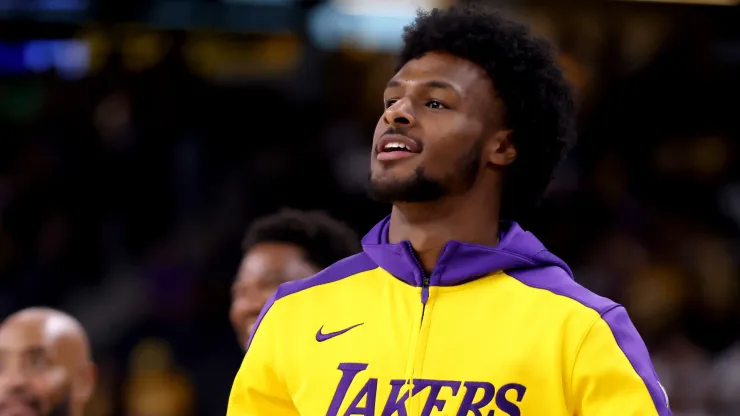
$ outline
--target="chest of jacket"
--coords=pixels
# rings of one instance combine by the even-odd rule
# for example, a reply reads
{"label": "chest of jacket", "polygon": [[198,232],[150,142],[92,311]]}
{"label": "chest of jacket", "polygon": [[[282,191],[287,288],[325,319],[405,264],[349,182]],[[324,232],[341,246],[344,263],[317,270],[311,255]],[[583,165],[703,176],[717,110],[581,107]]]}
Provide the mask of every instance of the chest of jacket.
{"label": "chest of jacket", "polygon": [[355,282],[356,289],[340,288],[341,297],[326,293],[326,301],[312,302],[315,306],[303,311],[301,323],[283,335],[291,339],[280,344],[295,346],[278,353],[285,358],[284,377],[294,402],[302,414],[331,415],[480,415],[559,414],[555,409],[566,409],[569,350],[574,347],[568,342],[567,313],[549,307],[534,296],[525,296],[530,290],[504,273],[498,273],[455,287],[431,287],[426,302],[422,302],[422,288],[407,285],[394,279],[380,268],[364,276],[372,285]]}

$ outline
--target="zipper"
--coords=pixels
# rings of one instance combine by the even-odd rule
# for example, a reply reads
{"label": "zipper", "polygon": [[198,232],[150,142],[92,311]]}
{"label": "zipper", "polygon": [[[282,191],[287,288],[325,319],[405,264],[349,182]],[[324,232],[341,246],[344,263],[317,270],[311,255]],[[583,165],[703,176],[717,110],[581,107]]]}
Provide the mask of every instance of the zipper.
{"label": "zipper", "polygon": [[[410,395],[413,390],[413,377],[415,376],[416,372],[419,344],[423,329],[423,325],[430,288],[430,276],[426,273],[413,248],[410,242],[406,241],[405,245],[410,255],[416,264],[422,278],[422,288],[421,295],[422,309],[419,321],[419,334],[416,340],[416,346],[413,353],[411,372],[410,376],[406,381],[409,385],[410,390],[406,393]],[[413,414],[415,409],[420,413],[421,410],[413,399],[409,398],[406,404],[406,414]]]}
{"label": "zipper", "polygon": [[430,277],[425,271],[414,251],[412,246],[410,242],[406,241],[405,244],[407,249],[411,256],[414,260],[422,276],[422,287],[421,300],[423,305],[422,316],[422,321],[424,316],[424,310],[429,297]]}
{"label": "zipper", "polygon": [[[419,351],[425,351],[426,342],[424,330],[424,321],[427,305],[430,295],[431,276],[436,272],[444,270],[439,268],[439,264],[435,264],[435,267],[431,274],[426,273],[413,248],[409,241],[405,241],[405,246],[409,254],[414,261],[422,277],[421,294],[421,300],[422,306],[421,315],[419,319],[419,329],[416,338],[411,367],[410,377],[405,381],[413,385],[412,379],[417,375],[418,365],[423,364],[424,358],[419,356]],[[406,402],[407,408],[407,414],[418,414],[421,410],[418,397],[415,401],[410,399]],[[439,254],[438,261],[443,255],[447,249],[447,244]],[[409,390],[408,395],[414,390]],[[430,308],[434,307],[430,304]]]}

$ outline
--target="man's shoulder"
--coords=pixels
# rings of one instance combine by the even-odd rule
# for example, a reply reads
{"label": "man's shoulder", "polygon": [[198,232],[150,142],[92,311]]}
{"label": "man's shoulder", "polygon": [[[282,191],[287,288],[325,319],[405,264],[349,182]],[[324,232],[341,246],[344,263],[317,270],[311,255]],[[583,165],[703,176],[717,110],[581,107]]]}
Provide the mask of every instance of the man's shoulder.
{"label": "man's shoulder", "polygon": [[363,252],[357,254],[338,261],[320,272],[314,275],[304,279],[284,283],[278,287],[273,299],[276,302],[282,299],[288,298],[295,294],[309,291],[315,288],[334,283],[358,274],[374,269],[379,267]]}
{"label": "man's shoulder", "polygon": [[[301,325],[305,318],[315,314],[319,311],[325,311],[328,304],[332,301],[333,297],[320,289],[334,287],[335,283],[344,281],[348,278],[378,268],[365,253],[360,253],[339,261],[316,274],[304,279],[283,283],[265,304],[255,326],[255,334],[262,325],[264,320],[271,322],[267,324],[268,328],[278,326],[281,333],[285,333],[286,324],[290,326],[292,322]],[[296,321],[295,317],[301,318]]]}
{"label": "man's shoulder", "polygon": [[566,302],[576,309],[594,311],[602,316],[620,305],[612,300],[597,294],[577,282],[568,271],[555,266],[541,268],[507,272],[507,274],[522,283],[528,288],[542,295]]}

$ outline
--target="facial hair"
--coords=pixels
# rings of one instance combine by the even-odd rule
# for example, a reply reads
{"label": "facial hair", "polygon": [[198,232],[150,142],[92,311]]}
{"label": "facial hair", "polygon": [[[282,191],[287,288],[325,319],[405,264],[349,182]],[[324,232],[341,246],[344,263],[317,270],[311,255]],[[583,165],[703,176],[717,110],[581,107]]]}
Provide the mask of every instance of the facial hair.
{"label": "facial hair", "polygon": [[61,400],[53,404],[51,409],[47,416],[71,416],[71,387],[67,387],[65,392],[63,395]]}
{"label": "facial hair", "polygon": [[[14,401],[18,401],[29,407],[35,414],[40,416],[42,412],[43,407],[42,402],[38,396],[34,394],[25,386],[16,386],[9,394],[9,398],[13,399]],[[5,409],[0,407],[0,415],[5,414]]]}
{"label": "facial hair", "polygon": [[469,191],[475,183],[482,158],[482,141],[478,140],[453,164],[452,172],[440,178],[435,178],[427,174],[423,166],[418,166],[410,177],[389,181],[374,181],[371,173],[368,188],[368,193],[371,198],[379,202],[392,204],[398,202],[415,203],[434,202],[450,195],[460,194]]}

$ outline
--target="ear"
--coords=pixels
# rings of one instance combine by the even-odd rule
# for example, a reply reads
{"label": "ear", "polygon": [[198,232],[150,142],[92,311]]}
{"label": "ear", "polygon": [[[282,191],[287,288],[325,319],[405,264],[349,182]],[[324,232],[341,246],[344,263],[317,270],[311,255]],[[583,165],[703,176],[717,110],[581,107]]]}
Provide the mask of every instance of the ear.
{"label": "ear", "polygon": [[75,400],[79,403],[87,403],[92,396],[95,390],[97,382],[97,367],[92,363],[87,363],[80,368],[76,378],[72,393]]}
{"label": "ear", "polygon": [[512,130],[497,130],[489,140],[485,148],[485,160],[490,164],[501,167],[511,164],[517,158],[517,152],[511,139]]}

